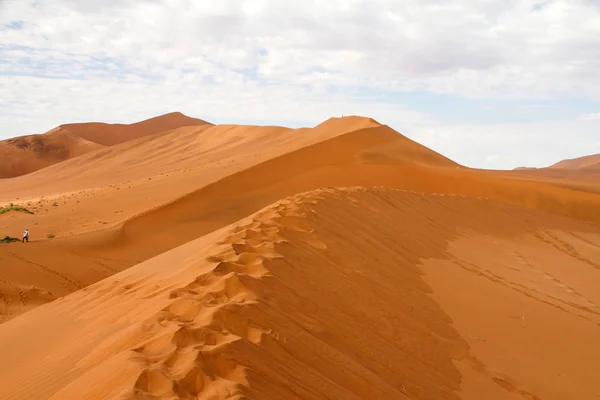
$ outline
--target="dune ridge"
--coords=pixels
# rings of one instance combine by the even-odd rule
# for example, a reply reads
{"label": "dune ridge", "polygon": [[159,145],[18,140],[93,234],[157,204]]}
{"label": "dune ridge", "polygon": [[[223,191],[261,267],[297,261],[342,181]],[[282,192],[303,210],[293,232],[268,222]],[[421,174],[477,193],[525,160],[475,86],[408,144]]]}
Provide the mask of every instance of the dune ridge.
{"label": "dune ridge", "polygon": [[31,135],[0,141],[0,179],[23,175],[44,168],[61,161],[103,148],[104,146],[82,138],[60,129],[55,129],[43,135]]}
{"label": "dune ridge", "polygon": [[[72,194],[56,199],[45,199],[34,205],[35,215],[5,215],[0,218],[0,229],[19,235],[25,226],[33,227],[35,248],[18,244],[0,246],[0,270],[6,280],[28,292],[31,285],[53,295],[47,301],[79,289],[68,280],[86,286],[234,222],[283,197],[324,187],[363,186],[382,186],[422,192],[451,194],[492,199],[594,223],[599,221],[599,200],[595,194],[578,191],[539,181],[530,182],[510,176],[465,168],[430,150],[407,139],[389,127],[357,116],[328,120],[317,129],[290,130],[280,127],[255,127],[233,126],[186,128],[165,135],[174,146],[164,155],[160,137],[147,137],[106,150],[129,156],[121,158],[112,156],[98,163],[103,169],[86,168],[78,161],[93,155],[86,155],[49,168],[58,177],[64,167],[65,179],[53,186],[61,190],[73,189],[78,184],[66,178],[76,168],[92,182],[110,183],[99,179],[124,179],[138,175],[140,180]],[[14,317],[16,310],[27,310],[18,301],[14,290],[7,287],[7,293],[13,300],[4,309],[1,321]],[[32,189],[54,183],[44,171],[17,179],[21,182],[37,182]],[[164,168],[177,154],[181,155],[180,171],[143,178]],[[188,158],[186,151],[176,152],[178,144],[197,142],[207,145],[191,145]],[[133,162],[130,168],[121,169],[119,162],[139,159],[139,168]],[[182,168],[194,162],[196,156],[203,164],[196,169]],[[43,238],[47,231],[58,236],[50,241]],[[118,169],[132,175],[112,176]],[[153,156],[141,157],[149,151]]]}
{"label": "dune ridge", "polygon": [[93,151],[158,133],[165,132],[185,126],[211,126],[212,124],[202,120],[189,117],[177,112],[159,116],[132,124],[78,123],[61,125],[43,134],[30,135],[18,137],[0,141],[0,179],[12,178],[28,174]]}
{"label": "dune ridge", "polygon": [[275,126],[215,125],[187,126],[166,132],[161,132],[102,149],[49,167],[26,176],[0,182],[0,201],[11,199],[10,195],[18,192],[21,198],[47,196],[54,193],[68,192],[152,177],[162,173],[192,169],[201,170],[203,174],[207,172],[208,167],[228,169],[230,163],[239,164],[238,158],[245,161],[237,170],[261,162],[273,157],[341,135],[358,130],[382,125],[368,118],[353,116],[355,117],[332,118],[312,128],[293,129]]}
{"label": "dune ridge", "polygon": [[547,168],[556,168],[572,170],[593,169],[597,170],[600,166],[600,155],[596,154],[576,158],[563,160]]}
{"label": "dune ridge", "polygon": [[565,159],[550,166],[542,168],[518,168],[514,170],[517,174],[515,176],[522,179],[537,180],[543,180],[550,183],[571,189],[593,193],[600,193],[600,155],[596,154],[569,159]]}
{"label": "dune ridge", "polygon": [[[356,116],[329,119],[317,127],[292,130],[287,128],[228,125],[213,127],[186,127],[170,132],[148,136],[69,160],[17,179],[0,181],[0,196],[5,195],[6,202],[13,201],[25,206],[36,214],[25,216],[5,213],[0,220],[0,233],[5,232],[18,237],[25,227],[32,229],[32,246],[0,246],[0,274],[14,286],[5,286],[3,293],[11,299],[0,312],[0,323],[40,303],[30,301],[24,306],[13,287],[20,287],[28,297],[38,297],[31,287],[50,294],[42,298],[48,301],[88,285],[167,250],[164,242],[151,243],[146,241],[142,249],[157,249],[152,255],[130,248],[123,251],[120,245],[111,250],[113,230],[132,217],[158,207],[205,185],[281,154],[365,127],[381,126],[376,121]],[[246,214],[222,215],[216,209],[212,217],[219,222],[210,228],[217,229],[273,201],[267,198],[253,209],[242,208]],[[203,227],[193,238],[209,233]],[[189,239],[178,236],[175,246]],[[72,286],[68,280],[76,280],[81,286]],[[50,240],[44,236],[49,233],[55,237]],[[26,200],[28,194],[39,197]]]}
{"label": "dune ridge", "polygon": [[160,132],[165,132],[186,126],[196,126],[213,125],[210,123],[200,119],[189,117],[179,112],[173,112],[130,124],[110,124],[98,122],[62,124],[59,128],[72,132],[86,140],[106,146],[110,146]]}
{"label": "dune ridge", "polygon": [[[582,360],[559,345],[564,338],[578,339],[589,354],[585,359],[585,370],[596,371],[600,360],[594,339],[598,329],[600,296],[581,283],[568,283],[572,290],[556,297],[555,281],[539,280],[535,291],[526,286],[529,277],[510,272],[510,263],[482,267],[468,265],[477,258],[452,247],[452,243],[468,242],[481,235],[512,246],[537,236],[541,227],[558,238],[569,232],[582,237],[599,239],[600,229],[589,225],[492,200],[408,192],[389,188],[324,188],[284,198],[233,224],[0,325],[0,341],[12,344],[2,351],[0,398],[38,398],[205,399],[222,398],[317,399],[388,398],[435,399],[481,398],[504,399],[514,395],[530,399],[551,398],[568,386],[571,397],[591,400],[596,381],[593,374],[567,374],[555,380],[536,351],[518,344],[523,336],[545,335],[542,352],[554,349],[553,357],[562,357],[565,366]],[[447,288],[453,288],[452,275],[459,272],[470,278],[516,294],[521,302],[535,304],[537,318],[529,316],[526,330],[507,314],[477,315],[488,323],[502,316],[513,331],[508,337],[500,332],[492,346],[515,346],[505,354],[521,354],[529,367],[525,373],[517,363],[497,369],[498,360],[484,351],[486,342],[456,324],[432,287],[443,278]],[[461,294],[471,306],[480,304],[490,289],[476,286]],[[583,241],[563,238],[564,247],[584,254],[591,251]],[[572,259],[580,278],[600,271],[584,261]],[[560,337],[548,334],[558,319],[568,318],[570,328]],[[537,249],[544,248],[550,258],[563,253],[545,241],[537,241]],[[427,267],[436,262],[456,261],[455,267]],[[486,257],[508,253],[501,245]],[[541,266],[529,258],[532,268]]]}

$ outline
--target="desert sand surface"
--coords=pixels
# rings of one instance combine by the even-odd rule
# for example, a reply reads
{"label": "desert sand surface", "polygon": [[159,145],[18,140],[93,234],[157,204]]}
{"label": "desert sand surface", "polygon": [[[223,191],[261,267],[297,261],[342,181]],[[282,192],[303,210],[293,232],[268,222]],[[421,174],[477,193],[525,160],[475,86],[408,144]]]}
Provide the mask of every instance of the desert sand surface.
{"label": "desert sand surface", "polygon": [[548,167],[540,168],[519,168],[514,171],[523,179],[532,179],[538,181],[543,180],[552,184],[580,191],[584,191],[598,193],[600,192],[600,155],[591,155],[570,159],[563,160]]}
{"label": "desert sand surface", "polygon": [[548,168],[556,168],[573,170],[590,169],[600,169],[600,155],[596,154],[594,155],[585,156],[572,159],[563,160],[553,165]]}
{"label": "desert sand surface", "polygon": [[61,125],[59,128],[72,132],[87,140],[107,146],[114,145],[156,133],[165,132],[185,126],[196,126],[213,125],[210,123],[200,119],[190,117],[178,112],[173,112],[130,124],[109,124],[96,122],[88,123],[74,123]]}
{"label": "desert sand surface", "polygon": [[19,237],[26,226],[32,231],[31,243],[0,244],[0,353],[5,361],[0,368],[0,399],[120,398],[125,399],[301,398],[422,399],[592,399],[600,396],[596,375],[600,361],[599,331],[600,199],[593,179],[577,169],[560,178],[522,171],[484,171],[463,166],[368,117],[332,118],[312,128],[199,124],[175,128],[154,118],[144,127],[146,134],[120,143],[112,143],[22,176],[0,180],[0,206],[19,203],[34,214],[14,210],[0,215],[0,236]]}
{"label": "desert sand surface", "polygon": [[39,399],[106,398],[137,399],[265,399],[460,399],[594,399],[600,394],[596,372],[600,366],[600,350],[597,344],[599,325],[597,281],[600,230],[594,225],[496,201],[459,196],[436,195],[381,188],[331,188],[301,193],[273,203],[252,215],[0,325],[2,352],[0,398]]}
{"label": "desert sand surface", "polygon": [[8,178],[23,175],[46,167],[51,165],[104,147],[103,145],[86,140],[60,128],[57,128],[41,135],[29,135],[0,141],[0,178]]}
{"label": "desert sand surface", "polygon": [[[236,221],[280,199],[300,192],[335,186],[381,186],[417,191],[492,198],[581,220],[597,222],[600,217],[599,198],[593,193],[580,192],[543,182],[531,182],[462,167],[445,157],[410,140],[388,127],[368,118],[346,117],[331,119],[311,129],[292,130],[280,127],[226,126],[184,128],[143,138],[84,155],[16,179],[0,180],[0,193],[6,196],[0,200],[20,202],[35,213],[11,212],[0,215],[0,235],[19,237],[25,226],[32,231],[31,242],[26,245],[16,243],[0,246],[0,268],[8,294],[1,320],[7,320],[40,303],[62,296]],[[39,301],[23,301],[24,297],[40,299],[39,292],[45,294]]]}
{"label": "desert sand surface", "polygon": [[[131,248],[123,251],[122,240],[115,241],[115,236],[120,234],[123,223],[230,175],[295,149],[356,130],[381,125],[368,118],[348,117],[343,119],[331,119],[311,129],[224,125],[213,127],[189,127],[145,137],[85,155],[18,178],[0,180],[0,206],[12,202],[23,205],[33,213],[11,212],[0,215],[0,236],[20,237],[23,228],[29,228],[32,233],[30,248],[18,243],[0,247],[0,267],[10,302],[6,302],[1,320],[6,320],[40,303],[20,299],[37,297],[39,291],[43,291],[45,301],[71,292],[162,252],[173,243],[181,244],[208,232],[206,223],[191,231],[183,230],[168,241],[151,243],[150,238],[143,240],[141,251]],[[204,207],[196,207],[191,219],[197,218],[197,213],[212,213],[209,229],[222,227],[274,201],[269,195],[257,203],[246,205],[232,214],[225,213],[217,207],[212,211]],[[237,200],[243,204],[243,197]]]}
{"label": "desert sand surface", "polygon": [[28,135],[0,141],[0,179],[25,175],[57,163],[74,158],[89,152],[142,137],[187,126],[198,126],[211,125],[210,123],[175,112],[159,116],[132,124],[78,123],[61,125],[43,134]]}

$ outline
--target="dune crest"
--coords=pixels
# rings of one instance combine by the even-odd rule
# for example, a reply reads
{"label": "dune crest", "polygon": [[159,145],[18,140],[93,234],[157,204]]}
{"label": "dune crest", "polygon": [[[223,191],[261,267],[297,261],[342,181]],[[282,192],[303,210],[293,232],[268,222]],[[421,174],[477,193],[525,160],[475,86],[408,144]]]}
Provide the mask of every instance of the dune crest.
{"label": "dune crest", "polygon": [[[32,229],[34,241],[28,247],[18,243],[0,246],[0,271],[6,281],[17,287],[35,286],[56,296],[65,295],[236,221],[284,197],[324,187],[381,186],[421,192],[455,194],[479,198],[487,198],[595,223],[600,222],[600,201],[595,193],[577,190],[534,177],[528,182],[521,174],[474,170],[463,167],[440,154],[412,141],[385,125],[370,126],[374,123],[363,117],[345,117],[331,120],[314,128],[297,129],[233,125],[187,127],[138,139],[87,154],[17,179],[0,182],[0,200],[20,202],[36,214],[8,213],[0,216],[0,232],[17,238],[25,227]],[[0,321],[4,321],[30,308],[13,299],[1,311]],[[14,290],[7,286],[8,297],[17,300]],[[41,196],[25,200],[14,200],[19,196]],[[328,126],[337,123],[337,131]],[[57,195],[44,197],[56,190]]]}
{"label": "dune crest", "polygon": [[165,132],[186,126],[196,126],[213,125],[208,122],[200,119],[189,117],[179,112],[174,112],[155,117],[142,121],[130,124],[110,124],[97,122],[64,124],[59,127],[75,134],[87,140],[107,146],[110,146],[139,138],[161,132]]}
{"label": "dune crest", "polygon": [[[553,348],[556,365],[573,365],[581,357],[560,346],[563,339],[575,340],[588,349],[585,370],[596,371],[600,364],[595,338],[598,330],[600,297],[585,282],[598,271],[585,255],[600,250],[585,243],[600,236],[600,231],[593,226],[490,200],[414,193],[380,188],[330,188],[298,194],[279,201],[235,223],[0,325],[0,341],[7,343],[0,366],[0,398],[38,399],[105,398],[170,399],[174,398],[301,399],[433,399],[485,398],[502,399],[515,395],[531,399],[546,398],[568,387],[573,398],[590,399],[596,382],[594,374],[565,374],[556,380],[540,355]],[[511,272],[510,262],[476,266],[477,258],[461,250],[463,244],[482,235],[510,247],[524,246],[522,240],[533,241],[551,257],[579,254],[570,264],[569,290],[557,294],[556,281],[563,282],[564,262],[551,265],[555,280],[536,279],[536,290],[530,289],[529,276]],[[511,319],[511,310],[469,318],[492,290],[509,290],[526,307],[537,307],[523,329],[523,320]],[[443,277],[446,288],[453,288],[453,272],[476,283],[455,299],[465,298],[472,312],[450,315],[465,304],[437,303],[444,291],[431,293]],[[498,319],[511,328],[511,336],[498,334],[490,345],[467,325],[478,318],[484,327]],[[524,359],[527,369],[503,364],[513,351]],[[555,336],[555,321],[567,318],[572,329]],[[519,343],[530,335],[546,338],[533,349]],[[538,234],[541,227],[563,241],[561,246]],[[485,349],[513,345],[499,358]],[[501,245],[486,257],[507,255]],[[442,269],[433,262],[455,261]],[[526,258],[533,270],[539,267],[534,259]],[[480,290],[477,281],[491,286]]]}
{"label": "dune crest", "polygon": [[592,169],[596,170],[600,169],[600,155],[596,154],[597,155],[592,155],[580,157],[572,159],[563,160],[547,168],[565,169],[570,170],[579,170],[586,169],[590,170]]}
{"label": "dune crest", "polygon": [[72,134],[70,132],[57,128],[43,135],[31,135],[0,141],[0,179],[24,175],[51,165],[95,150],[101,149],[105,146],[87,140]]}
{"label": "dune crest", "polygon": [[90,152],[150,135],[186,126],[210,126],[211,124],[202,120],[188,117],[177,112],[163,115],[132,124],[78,123],[61,125],[43,134],[23,136],[0,141],[0,179],[17,177],[31,173]]}

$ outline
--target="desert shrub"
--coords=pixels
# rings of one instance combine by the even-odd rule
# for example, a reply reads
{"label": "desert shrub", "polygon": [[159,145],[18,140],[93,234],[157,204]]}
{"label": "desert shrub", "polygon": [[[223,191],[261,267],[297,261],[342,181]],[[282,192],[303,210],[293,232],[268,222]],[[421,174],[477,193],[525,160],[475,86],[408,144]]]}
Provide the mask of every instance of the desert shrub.
{"label": "desert shrub", "polygon": [[12,237],[8,236],[6,236],[2,239],[0,239],[0,243],[3,244],[15,242],[19,242],[20,240],[17,238]]}
{"label": "desert shrub", "polygon": [[18,211],[25,212],[29,214],[33,214],[33,212],[32,212],[26,208],[18,205],[13,205],[15,204],[11,203],[9,205],[2,208],[0,208],[0,214],[3,214],[10,211]]}

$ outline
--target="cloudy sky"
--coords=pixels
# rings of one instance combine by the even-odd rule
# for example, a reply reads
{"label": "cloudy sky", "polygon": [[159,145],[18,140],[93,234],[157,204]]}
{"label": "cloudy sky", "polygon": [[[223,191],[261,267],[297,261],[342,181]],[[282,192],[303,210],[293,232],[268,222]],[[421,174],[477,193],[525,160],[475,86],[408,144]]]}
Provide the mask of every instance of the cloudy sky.
{"label": "cloudy sky", "polygon": [[543,167],[561,159],[600,152],[600,0],[585,0],[134,0],[0,0],[0,138],[44,132],[62,123],[83,121],[132,122],[175,110],[216,123],[276,124],[294,127],[314,125],[330,117],[352,114],[369,116],[465,165],[484,168],[512,168],[523,165]]}

